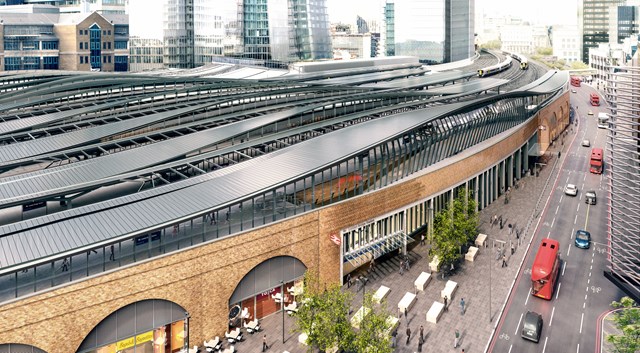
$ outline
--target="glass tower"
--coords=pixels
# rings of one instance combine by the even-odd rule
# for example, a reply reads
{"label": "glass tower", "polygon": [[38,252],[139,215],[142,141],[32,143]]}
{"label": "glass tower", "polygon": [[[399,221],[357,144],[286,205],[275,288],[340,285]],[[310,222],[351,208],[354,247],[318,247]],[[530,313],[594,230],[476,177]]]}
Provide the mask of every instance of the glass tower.
{"label": "glass tower", "polygon": [[588,64],[589,54],[589,48],[597,48],[599,43],[607,43],[609,40],[608,32],[609,26],[609,10],[611,6],[624,5],[625,0],[582,0],[582,19],[581,23],[582,27],[582,61]]}
{"label": "glass tower", "polygon": [[640,64],[640,55],[636,51],[632,67],[609,67],[607,96],[612,112],[608,130],[605,157],[609,164],[608,170],[610,198],[609,217],[609,268],[604,274],[608,278],[636,301],[640,301]]}
{"label": "glass tower", "polygon": [[410,56],[416,56],[422,63],[434,64],[465,59],[473,56],[474,46],[473,40],[474,22],[474,11],[473,0],[396,0],[392,2],[387,2],[385,6],[385,24],[386,35],[385,42],[387,55]]}
{"label": "glass tower", "polygon": [[166,67],[185,69],[195,67],[194,46],[194,0],[166,0],[164,12],[165,13],[164,30],[164,63]]}

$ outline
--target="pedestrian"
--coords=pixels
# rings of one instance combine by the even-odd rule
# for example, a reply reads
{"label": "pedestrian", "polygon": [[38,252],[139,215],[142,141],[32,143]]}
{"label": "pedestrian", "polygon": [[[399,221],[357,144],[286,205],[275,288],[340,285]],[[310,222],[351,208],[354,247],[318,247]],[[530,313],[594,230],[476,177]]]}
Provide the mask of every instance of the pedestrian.
{"label": "pedestrian", "polygon": [[444,299],[444,311],[448,311],[448,298],[445,294]]}
{"label": "pedestrian", "polygon": [[61,268],[63,272],[64,272],[68,271],[69,267],[69,263],[67,258],[64,258]]}
{"label": "pedestrian", "polygon": [[503,225],[502,216],[500,216],[499,221],[499,225],[500,229],[503,229]]}
{"label": "pedestrian", "polygon": [[348,288],[352,287],[351,286],[351,275],[349,272],[346,277],[346,280]]}
{"label": "pedestrian", "polygon": [[455,335],[454,348],[457,348],[459,344],[459,342],[460,334],[458,329],[455,330]]}
{"label": "pedestrian", "polygon": [[263,335],[263,345],[262,352],[264,352],[269,348],[267,344],[267,340],[266,335],[267,334]]}
{"label": "pedestrian", "polygon": [[394,348],[396,347],[397,343],[397,333],[398,332],[394,331],[391,338],[391,347]]}
{"label": "pedestrian", "polygon": [[404,315],[407,320],[408,323],[408,311],[406,307],[404,309]]}
{"label": "pedestrian", "polygon": [[400,275],[402,275],[404,274],[404,267],[403,260],[401,260],[400,263],[400,271],[399,269]]}
{"label": "pedestrian", "polygon": [[422,325],[420,327],[420,341],[423,342],[424,340],[424,329]]}
{"label": "pedestrian", "polygon": [[464,298],[461,298],[460,304],[461,308],[461,315],[464,315],[465,311],[465,303]]}
{"label": "pedestrian", "polygon": [[114,247],[113,243],[110,247],[110,255],[109,260],[111,261],[115,261]]}
{"label": "pedestrian", "polygon": [[418,346],[418,352],[422,352],[422,346],[424,342],[424,340],[421,336],[419,339]]}
{"label": "pedestrian", "polygon": [[402,311],[399,307],[398,309],[398,319],[401,319],[402,315]]}
{"label": "pedestrian", "polygon": [[506,255],[504,254],[503,253],[502,260],[502,267],[506,267],[507,265],[506,259]]}
{"label": "pedestrian", "polygon": [[425,244],[425,236],[423,233],[421,236],[421,243],[420,241],[421,246],[424,246]]}
{"label": "pedestrian", "polygon": [[515,248],[513,244],[511,244],[511,255],[514,255],[515,251]]}
{"label": "pedestrian", "polygon": [[410,328],[407,324],[407,328],[406,331],[407,337],[406,344],[408,345],[410,340],[411,332]]}
{"label": "pedestrian", "polygon": [[512,233],[512,224],[509,223],[508,226],[508,230],[509,230],[508,234],[511,235]]}
{"label": "pedestrian", "polygon": [[375,271],[375,262],[373,258],[372,258],[370,262],[369,268],[369,272],[372,273]]}

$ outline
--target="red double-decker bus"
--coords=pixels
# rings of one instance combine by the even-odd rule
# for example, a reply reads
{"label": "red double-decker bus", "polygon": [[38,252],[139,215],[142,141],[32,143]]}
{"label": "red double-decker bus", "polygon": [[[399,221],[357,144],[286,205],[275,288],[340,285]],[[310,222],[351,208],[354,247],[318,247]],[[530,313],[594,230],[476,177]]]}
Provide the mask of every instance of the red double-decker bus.
{"label": "red double-decker bus", "polygon": [[590,104],[593,106],[599,106],[599,95],[595,93],[591,93],[590,96]]}
{"label": "red double-decker bus", "polygon": [[603,168],[603,150],[600,148],[593,148],[591,153],[590,162],[590,172],[593,173],[598,174],[602,174]]}
{"label": "red double-decker bus", "polygon": [[581,85],[581,81],[582,81],[580,77],[572,76],[570,80],[571,80],[571,85],[573,86],[580,87]]}
{"label": "red double-decker bus", "polygon": [[538,297],[551,301],[558,275],[559,269],[561,262],[559,255],[559,241],[547,238],[542,240],[541,244],[538,251],[533,264],[531,276],[532,283],[531,294]]}

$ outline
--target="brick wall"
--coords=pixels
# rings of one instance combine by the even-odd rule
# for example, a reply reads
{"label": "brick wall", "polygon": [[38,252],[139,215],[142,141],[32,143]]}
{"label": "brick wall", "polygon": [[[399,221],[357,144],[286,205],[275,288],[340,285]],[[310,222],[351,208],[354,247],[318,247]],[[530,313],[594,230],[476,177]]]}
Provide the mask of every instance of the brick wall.
{"label": "brick wall", "polygon": [[143,299],[163,299],[175,302],[190,313],[190,342],[199,342],[224,333],[227,327],[228,301],[239,282],[253,268],[266,259],[277,256],[286,255],[298,258],[309,268],[317,270],[324,282],[339,282],[339,247],[330,241],[329,236],[345,228],[397,209],[451,187],[480,172],[506,156],[524,143],[550,114],[556,111],[558,125],[568,121],[568,94],[540,112],[539,117],[493,145],[477,153],[466,156],[462,154],[460,159],[445,168],[440,168],[376,192],[364,195],[293,218],[239,235],[205,244],[174,254],[168,255],[124,269],[99,276],[0,306],[0,343],[21,343],[35,346],[51,353],[75,352],[86,336],[100,321],[119,308]]}

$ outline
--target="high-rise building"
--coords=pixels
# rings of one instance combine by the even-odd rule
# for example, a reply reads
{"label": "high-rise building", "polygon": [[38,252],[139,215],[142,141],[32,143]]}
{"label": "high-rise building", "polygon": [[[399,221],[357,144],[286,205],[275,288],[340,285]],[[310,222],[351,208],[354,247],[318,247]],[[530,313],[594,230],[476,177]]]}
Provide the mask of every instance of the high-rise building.
{"label": "high-rise building", "polygon": [[609,165],[608,170],[610,194],[609,221],[609,267],[604,275],[633,298],[636,302],[640,301],[640,54],[636,51],[630,66],[610,66],[606,91],[609,104],[612,112],[608,131],[606,157]]}
{"label": "high-rise building", "polygon": [[[330,35],[330,28],[326,4],[326,0],[288,0],[289,26],[289,39],[290,45],[289,56],[289,61],[327,59],[332,58],[332,51]],[[272,9],[277,12],[279,9]],[[276,57],[275,60],[282,60]]]}
{"label": "high-rise building", "polygon": [[625,0],[582,0],[582,4],[579,10],[583,21],[580,21],[582,37],[582,61],[588,64],[588,58],[589,48],[593,48],[597,47],[599,43],[607,43],[609,40],[609,31],[610,6],[624,5]]}
{"label": "high-rise building", "polygon": [[195,65],[194,48],[195,43],[194,38],[194,0],[166,0],[164,11],[164,63],[166,67],[173,68],[193,68]]}
{"label": "high-rise building", "polygon": [[640,27],[640,6],[618,6],[610,9],[609,38],[609,43],[614,44],[620,44],[624,39],[629,37],[634,34],[638,34]]}
{"label": "high-rise building", "polygon": [[474,50],[474,0],[396,0],[385,5],[386,36],[385,41],[387,55],[416,56],[421,62],[434,64],[462,60],[473,56]]}
{"label": "high-rise building", "polygon": [[561,60],[568,62],[574,62],[581,61],[580,45],[578,27],[575,25],[553,25],[551,33],[551,43],[554,56]]}

